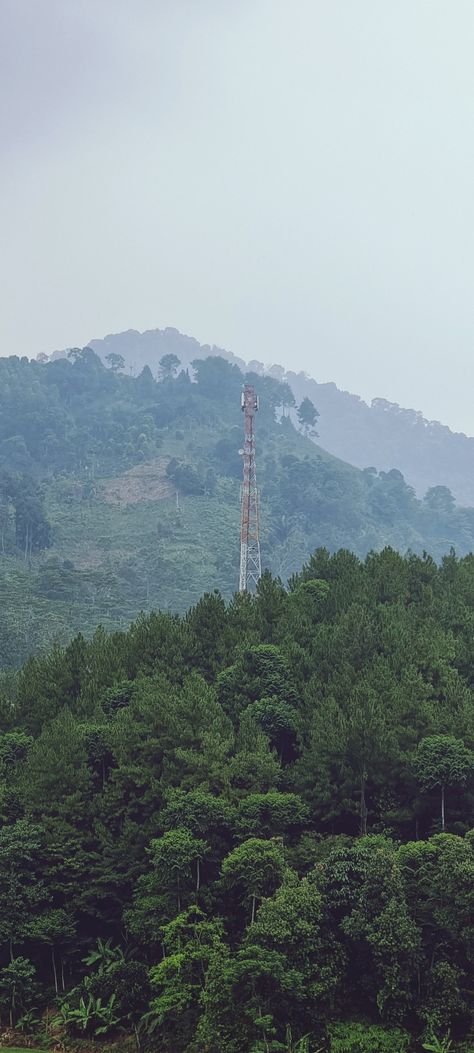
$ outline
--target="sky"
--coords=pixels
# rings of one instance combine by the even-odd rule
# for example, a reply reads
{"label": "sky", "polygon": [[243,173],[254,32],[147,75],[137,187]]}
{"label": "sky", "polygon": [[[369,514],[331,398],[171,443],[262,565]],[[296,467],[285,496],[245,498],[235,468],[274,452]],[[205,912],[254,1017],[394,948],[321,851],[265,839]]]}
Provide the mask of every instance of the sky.
{"label": "sky", "polygon": [[300,370],[370,399],[381,396],[474,435],[474,4],[467,0],[215,0],[0,0],[0,354],[37,355],[123,330],[173,326],[203,342],[225,347],[239,356]]}

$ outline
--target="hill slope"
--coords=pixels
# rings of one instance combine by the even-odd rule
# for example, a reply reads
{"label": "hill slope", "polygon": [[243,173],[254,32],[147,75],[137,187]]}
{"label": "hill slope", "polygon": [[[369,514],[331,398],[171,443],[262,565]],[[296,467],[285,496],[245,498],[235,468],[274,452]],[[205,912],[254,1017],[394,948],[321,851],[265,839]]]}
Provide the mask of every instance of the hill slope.
{"label": "hill slope", "polygon": [[[29,661],[0,694],[0,981],[4,1010],[19,1029],[34,1030],[45,1049],[112,1050],[103,1040],[138,1032],[148,1053],[315,1053],[421,1053],[422,1049],[472,1053],[474,1018],[472,974],[474,889],[474,660],[473,637],[474,559],[403,558],[389,550],[361,562],[343,550],[333,556],[319,551],[285,589],[266,573],[255,597],[238,597],[226,605],[221,597],[208,593],[182,618],[158,612],[140,618],[127,632],[75,638],[66,648]],[[120,1042],[115,1053],[137,1047]]]}
{"label": "hill slope", "polygon": [[[282,366],[274,366],[269,370],[276,378],[289,383],[299,403],[306,395],[314,402],[322,416],[318,427],[320,444],[335,455],[361,468],[372,466],[384,471],[397,467],[421,498],[429,487],[441,484],[450,488],[460,504],[474,505],[474,439],[453,431],[438,422],[428,420],[418,411],[403,408],[382,398],[377,398],[369,405],[357,396],[341,390],[334,384],[321,384],[302,373],[286,372]],[[219,348],[199,345],[197,341],[180,333],[175,328],[140,333],[134,330],[108,336],[102,340],[92,340],[90,345],[102,358],[111,353],[120,353],[135,371],[148,364],[155,373],[162,354],[175,353],[186,367],[193,358],[214,354],[226,357],[245,369],[243,361]],[[262,373],[265,368],[262,363],[250,363]]]}
{"label": "hill slope", "polygon": [[[55,639],[63,641],[79,630],[90,633],[100,621],[107,627],[124,626],[142,610],[157,608],[183,612],[205,590],[217,588],[229,598],[238,583],[238,537],[242,420],[239,400],[243,376],[238,367],[214,356],[197,363],[195,384],[184,371],[157,384],[147,366],[136,379],[107,368],[90,348],[46,364],[13,358],[0,360],[0,648],[3,666],[17,663]],[[261,505],[263,564],[285,580],[320,545],[332,550],[346,546],[361,556],[388,544],[404,552],[429,550],[439,560],[453,545],[460,555],[474,549],[474,509],[455,509],[442,491],[421,503],[399,473],[362,472],[328,454],[299,432],[281,411],[287,392],[275,378],[247,374],[258,387],[261,400],[257,443]]]}

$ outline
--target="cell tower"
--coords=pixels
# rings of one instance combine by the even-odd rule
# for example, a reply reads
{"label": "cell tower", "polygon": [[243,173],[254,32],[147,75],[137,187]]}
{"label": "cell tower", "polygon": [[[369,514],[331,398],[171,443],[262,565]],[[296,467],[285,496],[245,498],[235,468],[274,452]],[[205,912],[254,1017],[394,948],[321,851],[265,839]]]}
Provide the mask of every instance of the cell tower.
{"label": "cell tower", "polygon": [[255,414],[259,407],[259,400],[252,385],[244,385],[241,397],[241,406],[244,416],[243,480],[241,492],[241,536],[239,592],[254,591],[261,574],[261,563],[259,533],[259,501],[256,477],[255,435]]}

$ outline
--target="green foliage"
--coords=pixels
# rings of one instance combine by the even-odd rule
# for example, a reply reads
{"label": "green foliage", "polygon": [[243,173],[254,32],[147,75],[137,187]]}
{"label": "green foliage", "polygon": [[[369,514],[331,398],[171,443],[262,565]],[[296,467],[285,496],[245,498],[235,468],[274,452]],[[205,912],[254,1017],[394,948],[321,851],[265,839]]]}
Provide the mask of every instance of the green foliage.
{"label": "green foliage", "polygon": [[296,835],[306,823],[308,816],[308,809],[297,794],[272,791],[265,794],[248,794],[242,802],[238,813],[237,824],[240,834],[245,837],[254,837],[259,834],[267,838],[282,835]]}
{"label": "green foliage", "polygon": [[108,1034],[116,1028],[120,1021],[119,1017],[116,1012],[116,997],[113,993],[108,1002],[103,1004],[102,999],[89,995],[86,1000],[81,996],[78,1007],[73,1007],[66,1001],[62,1003],[60,1012],[55,1022],[65,1026],[73,1032],[91,1034],[96,1037]]}
{"label": "green foliage", "polygon": [[251,921],[254,921],[257,901],[260,901],[262,897],[272,895],[283,879],[284,867],[284,859],[281,845],[276,841],[266,841],[259,838],[251,838],[234,849],[224,860],[222,866],[222,874],[225,885],[235,893],[243,902],[251,905]]}
{"label": "green foliage", "polygon": [[101,970],[85,979],[85,986],[87,991],[97,1003],[99,999],[102,1006],[111,1004],[117,1020],[124,1024],[137,1022],[148,1005],[151,993],[148,971],[144,963],[137,961],[126,961],[122,958],[108,965],[106,971]]}
{"label": "green foliage", "polygon": [[467,749],[462,741],[448,735],[437,735],[424,738],[419,744],[415,760],[415,771],[418,779],[425,791],[435,787],[441,787],[441,828],[445,829],[445,788],[464,785],[474,769],[474,755],[471,750]]}
{"label": "green foliage", "polygon": [[83,960],[86,965],[91,966],[96,966],[99,974],[107,973],[118,964],[122,963],[124,959],[123,950],[119,947],[113,947],[111,938],[105,941],[99,937],[95,948],[93,948]]}
{"label": "green foliage", "polygon": [[417,776],[424,787],[428,789],[434,787],[444,785],[458,785],[465,782],[474,765],[474,755],[465,747],[463,742],[458,740],[452,736],[444,735],[426,737],[420,742],[417,752],[415,763]]}
{"label": "green foliage", "polygon": [[388,1029],[365,1023],[352,1022],[333,1025],[329,1027],[330,1041],[330,1053],[405,1053],[410,1044],[410,1037],[408,1033],[396,1028]]}
{"label": "green foliage", "polygon": [[316,434],[314,430],[319,414],[319,413],[312,402],[308,397],[305,397],[298,408],[297,414],[299,423],[305,432],[305,434]]}
{"label": "green foliage", "polygon": [[12,1026],[18,1015],[22,1015],[31,1008],[36,992],[36,985],[35,981],[36,971],[33,963],[24,957],[20,956],[12,959],[10,963],[0,970],[0,1006],[8,1011],[10,1026]]}
{"label": "green foliage", "polygon": [[[63,1032],[92,1041],[135,1030],[143,1047],[170,1053],[296,1053],[397,1053],[419,1043],[468,1042],[474,1019],[472,983],[474,892],[474,650],[473,645],[474,559],[448,556],[439,567],[432,559],[385,550],[362,561],[349,552],[319,549],[286,588],[267,572],[255,596],[224,597],[210,590],[183,617],[167,611],[141,615],[126,632],[98,629],[90,639],[82,634],[0,679],[0,999],[4,1019],[29,1029],[55,1003],[54,1040]],[[445,830],[437,833],[440,788],[446,789]]]}
{"label": "green foliage", "polygon": [[422,1044],[422,1048],[430,1053],[449,1053],[452,1046],[452,1042],[447,1035],[443,1038],[439,1038],[431,1035],[430,1040],[426,1041]]}
{"label": "green foliage", "polygon": [[177,916],[172,922],[164,926],[162,934],[165,954],[161,962],[150,970],[152,993],[149,1012],[142,1018],[141,1027],[149,1035],[156,1035],[162,1049],[171,1051],[184,1047],[193,1040],[199,1018],[202,981],[211,959],[222,950],[223,927],[221,920],[209,921],[199,908],[193,907]]}
{"label": "green foliage", "polygon": [[159,365],[160,367],[160,379],[163,380],[170,379],[175,376],[180,364],[179,358],[174,353],[168,353],[161,357]]}
{"label": "green foliage", "polygon": [[37,1013],[34,1009],[27,1009],[17,1020],[16,1025],[16,1029],[26,1034],[32,1034],[38,1031],[41,1023]]}
{"label": "green foliage", "polygon": [[[30,656],[65,643],[80,631],[89,637],[99,622],[108,630],[121,630],[143,612],[157,607],[181,613],[217,588],[228,601],[238,582],[239,481],[242,474],[240,392],[244,377],[237,366],[215,356],[194,363],[193,383],[172,352],[161,357],[158,383],[147,366],[137,378],[124,373],[120,352],[107,352],[107,367],[89,347],[50,362],[28,362],[14,357],[0,359],[0,661],[3,668],[17,668]],[[283,581],[293,575],[319,544],[332,551],[344,546],[362,557],[384,547],[421,553],[428,549],[439,562],[453,545],[461,555],[474,548],[474,513],[456,507],[445,487],[431,488],[423,502],[417,500],[399,472],[363,473],[320,449],[302,432],[313,433],[317,412],[308,396],[300,403],[301,432],[280,409],[293,403],[289,388],[271,376],[246,375],[260,393],[257,442],[263,564]],[[293,616],[303,648],[317,607],[323,612],[326,600],[309,583],[325,577],[313,570],[294,599]],[[278,604],[285,603],[281,583],[267,596],[262,582],[259,614],[266,620],[260,644],[277,644],[273,631]],[[400,584],[402,577],[391,567],[389,579]],[[387,578],[380,574],[380,590],[389,587]]]}

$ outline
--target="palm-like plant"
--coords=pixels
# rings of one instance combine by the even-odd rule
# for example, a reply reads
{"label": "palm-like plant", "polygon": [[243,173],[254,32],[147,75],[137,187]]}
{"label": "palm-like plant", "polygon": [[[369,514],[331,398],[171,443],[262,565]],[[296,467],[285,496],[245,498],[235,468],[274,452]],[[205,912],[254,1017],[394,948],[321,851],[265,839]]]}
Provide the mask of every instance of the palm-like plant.
{"label": "palm-like plant", "polygon": [[260,1026],[266,1025],[266,1036],[253,1047],[251,1053],[323,1053],[322,1047],[316,1049],[310,1045],[311,1038],[309,1034],[294,1040],[291,1026],[287,1024],[285,1035],[285,1041],[281,1042],[269,1036],[275,1033],[275,1029],[268,1026],[269,1021],[271,1021],[271,1017],[261,1017],[255,1022]]}
{"label": "palm-like plant", "polygon": [[52,1022],[53,1026],[72,1027],[83,1032],[93,1032],[96,1036],[105,1034],[118,1025],[120,1020],[116,1013],[116,995],[112,994],[108,1002],[103,1005],[100,997],[96,999],[93,995],[89,995],[87,1001],[81,996],[78,1007],[71,1007],[69,1003],[63,1002],[59,1008],[59,1012]]}
{"label": "palm-like plant", "polygon": [[110,967],[118,962],[124,961],[124,953],[120,947],[114,947],[110,938],[104,942],[99,936],[96,946],[82,961],[89,966],[97,966],[99,973],[107,972]]}
{"label": "palm-like plant", "polygon": [[28,1034],[34,1031],[39,1026],[40,1020],[36,1010],[32,1008],[30,1008],[21,1015],[17,1021],[16,1026],[17,1029]]}
{"label": "palm-like plant", "polygon": [[449,1032],[442,1039],[434,1035],[430,1036],[429,1040],[424,1042],[422,1046],[423,1050],[428,1051],[428,1053],[449,1053],[452,1046],[452,1041],[449,1037]]}
{"label": "palm-like plant", "polygon": [[291,1026],[287,1024],[286,1033],[286,1040],[285,1053],[322,1053],[322,1047],[318,1050],[310,1047],[310,1036],[309,1034],[302,1037],[294,1042],[293,1039]]}

